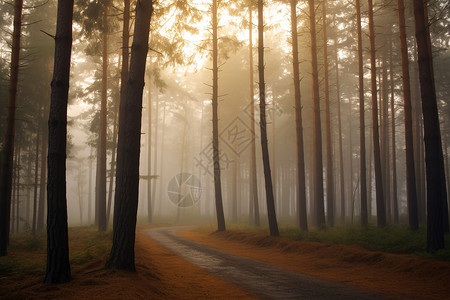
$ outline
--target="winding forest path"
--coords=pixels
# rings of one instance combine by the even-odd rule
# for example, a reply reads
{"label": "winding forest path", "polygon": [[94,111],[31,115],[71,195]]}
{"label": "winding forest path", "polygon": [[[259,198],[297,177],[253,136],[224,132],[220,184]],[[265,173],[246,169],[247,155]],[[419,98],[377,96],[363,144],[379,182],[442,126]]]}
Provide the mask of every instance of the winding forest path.
{"label": "winding forest path", "polygon": [[382,299],[382,296],[371,294],[367,292],[350,287],[344,284],[315,278],[249,258],[246,258],[222,251],[187,239],[177,234],[177,231],[184,228],[178,227],[165,227],[152,229],[144,232],[150,237],[164,247],[175,253],[195,265],[202,268],[215,275],[238,286],[249,293],[259,298],[294,299]]}

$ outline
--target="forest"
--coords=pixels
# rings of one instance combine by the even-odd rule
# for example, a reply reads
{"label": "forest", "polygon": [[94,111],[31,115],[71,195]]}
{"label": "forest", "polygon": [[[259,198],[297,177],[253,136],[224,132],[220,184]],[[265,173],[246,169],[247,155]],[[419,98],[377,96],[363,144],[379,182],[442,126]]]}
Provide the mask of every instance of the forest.
{"label": "forest", "polygon": [[[450,261],[449,249],[450,127],[450,2],[443,0],[302,0],[211,0],[95,0],[3,0],[0,9],[1,47],[0,58],[0,259],[8,258],[19,240],[44,240],[46,285],[72,281],[71,235],[94,234],[107,245],[102,268],[141,272],[137,244],[142,245],[142,228],[151,228],[150,238],[171,251],[179,253],[165,244],[163,236],[177,235],[172,229],[157,229],[163,226],[201,226],[197,231],[180,234],[200,236],[203,229],[240,238],[235,230],[262,232],[275,241],[295,231],[298,237],[325,235],[350,228],[364,234],[400,229],[405,236],[422,236],[420,247],[409,253],[424,251],[430,256],[440,253]],[[347,299],[366,299],[354,291]],[[448,274],[450,265],[441,263]],[[275,298],[287,296],[278,291]]]}

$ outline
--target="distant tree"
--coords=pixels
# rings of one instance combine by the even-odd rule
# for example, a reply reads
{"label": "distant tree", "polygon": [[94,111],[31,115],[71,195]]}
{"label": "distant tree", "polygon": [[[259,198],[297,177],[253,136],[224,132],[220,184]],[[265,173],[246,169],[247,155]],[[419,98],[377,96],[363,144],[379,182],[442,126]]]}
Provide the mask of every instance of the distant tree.
{"label": "distant tree", "polygon": [[213,41],[213,93],[212,97],[213,117],[213,151],[214,173],[215,196],[217,220],[218,224],[218,231],[225,231],[225,223],[223,207],[221,185],[220,162],[219,142],[218,131],[218,61],[218,42],[217,31],[218,27],[217,10],[217,0],[213,0],[212,11],[212,19]]}
{"label": "distant tree", "polygon": [[372,122],[374,157],[375,181],[376,189],[377,222],[379,227],[384,227],[386,224],[386,214],[383,190],[383,184],[381,164],[380,143],[379,133],[378,116],[377,91],[377,86],[375,48],[375,38],[373,8],[373,1],[369,0],[368,3],[369,34],[370,44],[371,77],[372,110]]}
{"label": "distant tree", "polygon": [[142,101],[146,61],[148,49],[150,22],[153,11],[153,4],[151,0],[143,0],[136,3],[136,15],[129,73],[126,98],[123,110],[123,114],[119,119],[118,151],[117,156],[116,186],[114,210],[113,233],[113,243],[107,267],[135,271],[134,249],[138,199],[140,142],[141,132]]}
{"label": "distant tree", "polygon": [[328,46],[327,25],[328,27],[327,18],[327,6],[326,1],[322,1],[322,21],[323,43],[324,74],[324,81],[325,119],[326,152],[327,160],[326,174],[327,198],[327,222],[329,226],[334,226],[334,204],[335,200],[334,183],[333,158],[333,149],[331,133],[331,122],[329,82]]}
{"label": "distant tree", "polygon": [[418,53],[420,88],[421,92],[425,147],[426,165],[427,189],[427,247],[429,251],[435,251],[444,248],[444,235],[445,227],[449,225],[444,223],[444,210],[447,210],[446,203],[447,199],[445,181],[444,163],[443,158],[441,138],[436,93],[430,38],[427,19],[427,2],[422,0],[414,0],[415,33]]}
{"label": "distant tree", "polygon": [[71,278],[69,259],[67,213],[66,184],[66,158],[67,124],[67,109],[70,71],[70,64],[72,44],[72,32],[73,0],[58,0],[57,23],[55,39],[55,49],[54,70],[52,82],[51,101],[48,125],[49,131],[48,143],[48,176],[47,191],[48,195],[47,224],[47,267],[45,279],[45,283],[51,284],[69,282]]}
{"label": "distant tree", "polygon": [[297,216],[300,228],[306,231],[308,230],[307,218],[306,201],[305,164],[304,159],[304,141],[303,137],[302,114],[301,96],[300,87],[299,56],[298,50],[297,9],[298,0],[291,0],[291,25],[292,47],[293,65],[294,87],[294,104],[296,116],[295,115],[296,125],[296,132],[297,176],[297,184],[298,188],[297,199],[297,203],[298,207]]}
{"label": "distant tree", "polygon": [[15,134],[16,108],[17,92],[19,69],[19,63],[21,43],[22,14],[23,4],[23,0],[14,0],[14,17],[13,36],[11,56],[11,63],[10,80],[8,101],[7,122],[3,148],[0,154],[0,256],[7,256],[7,246],[9,243],[9,230],[11,203],[11,198],[13,171],[14,140]]}
{"label": "distant tree", "polygon": [[276,217],[273,188],[270,165],[268,147],[266,117],[266,102],[264,70],[264,28],[263,5],[263,0],[258,0],[258,60],[259,82],[260,108],[260,124],[261,138],[262,154],[264,170],[266,197],[268,215],[270,234],[272,236],[279,236],[278,226]]}
{"label": "distant tree", "polygon": [[250,128],[252,133],[252,137],[250,153],[250,217],[251,223],[255,224],[256,226],[260,226],[258,191],[257,179],[256,164],[255,119],[255,110],[253,72],[254,72],[253,63],[253,28],[252,13],[254,4],[252,0],[250,0],[248,5],[249,15],[249,79],[250,93],[249,97],[250,103],[250,113],[251,117],[250,124]]}
{"label": "distant tree", "polygon": [[360,195],[361,207],[360,205],[361,213],[361,225],[367,228],[368,224],[368,212],[367,195],[366,162],[365,132],[365,110],[364,87],[364,72],[363,68],[364,64],[363,60],[362,43],[361,14],[361,7],[360,0],[356,0],[355,5],[356,5],[357,29],[358,53],[358,75],[359,107],[360,133]]}
{"label": "distant tree", "polygon": [[314,202],[315,208],[314,213],[315,215],[313,219],[318,227],[325,226],[324,196],[323,183],[323,172],[322,149],[322,136],[320,112],[320,103],[319,86],[318,71],[316,27],[316,9],[314,0],[308,0],[309,10],[309,21],[311,41],[311,48],[312,82],[313,114],[313,157],[314,173],[313,177],[314,187]]}

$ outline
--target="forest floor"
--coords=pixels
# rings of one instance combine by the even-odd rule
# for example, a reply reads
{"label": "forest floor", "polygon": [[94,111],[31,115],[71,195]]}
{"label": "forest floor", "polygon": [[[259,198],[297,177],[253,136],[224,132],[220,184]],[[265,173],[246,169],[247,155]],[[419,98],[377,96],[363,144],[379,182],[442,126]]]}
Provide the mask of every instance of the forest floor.
{"label": "forest floor", "polygon": [[[252,299],[252,295],[228,282],[194,265],[150,239],[145,233],[148,227],[140,227],[137,232],[135,253],[137,273],[133,273],[104,269],[110,243],[110,235],[96,236],[93,232],[88,238],[80,230],[69,233],[71,252],[79,253],[71,258],[73,281],[59,285],[43,285],[45,263],[45,246],[34,251],[17,248],[9,250],[9,256],[0,259],[0,299]],[[380,294],[392,299],[444,299],[450,297],[450,286],[447,281],[450,276],[450,263],[431,259],[419,258],[408,255],[399,255],[368,251],[356,246],[333,245],[311,242],[301,242],[283,238],[271,238],[262,234],[233,231],[213,234],[194,230],[183,230],[179,234],[189,239],[244,257],[248,257],[290,270],[327,280],[346,283],[350,286]],[[5,262],[11,263],[13,270],[5,271]],[[99,249],[92,246],[94,242],[102,245]],[[33,268],[22,266],[33,263],[37,264]],[[83,241],[90,238],[89,244]]]}

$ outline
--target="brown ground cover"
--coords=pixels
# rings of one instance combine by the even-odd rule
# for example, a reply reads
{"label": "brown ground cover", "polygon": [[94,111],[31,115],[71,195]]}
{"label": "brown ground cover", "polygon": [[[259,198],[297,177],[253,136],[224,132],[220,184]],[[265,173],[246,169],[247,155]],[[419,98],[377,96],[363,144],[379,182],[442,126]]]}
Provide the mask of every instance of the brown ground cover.
{"label": "brown ground cover", "polygon": [[[157,244],[147,237],[139,230],[137,235],[135,252],[137,272],[133,273],[115,270],[104,269],[107,256],[93,259],[84,264],[73,266],[72,271],[73,280],[69,283],[58,285],[43,285],[43,274],[18,274],[7,276],[0,274],[0,298],[7,299],[213,299],[252,299],[247,293],[195,266]],[[10,257],[22,258],[30,255],[29,252],[11,250]],[[33,254],[31,260],[45,261],[45,255],[44,250]],[[77,246],[71,242],[71,249]]]}
{"label": "brown ground cover", "polygon": [[291,270],[324,279],[346,283],[352,286],[375,292],[396,299],[450,299],[450,263],[431,259],[420,258],[409,255],[400,255],[369,251],[358,246],[334,245],[313,242],[295,241],[285,238],[273,238],[257,233],[230,231],[210,234],[193,230],[184,230],[179,233],[183,236],[196,241],[234,254],[259,260]]}

